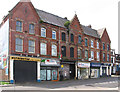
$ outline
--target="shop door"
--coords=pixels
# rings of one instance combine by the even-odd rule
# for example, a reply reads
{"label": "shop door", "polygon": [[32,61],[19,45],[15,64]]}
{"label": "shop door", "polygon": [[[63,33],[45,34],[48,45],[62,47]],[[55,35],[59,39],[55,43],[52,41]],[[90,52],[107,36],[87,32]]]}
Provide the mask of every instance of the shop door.
{"label": "shop door", "polygon": [[48,81],[51,80],[51,70],[47,70],[47,79]]}
{"label": "shop door", "polygon": [[69,70],[70,74],[70,79],[74,79],[75,75],[75,64],[70,64],[70,72]]}
{"label": "shop door", "polygon": [[57,70],[52,70],[52,80],[57,80],[57,74],[58,76]]}
{"label": "shop door", "polygon": [[102,70],[102,75],[104,76],[108,75],[106,73],[106,67],[103,67]]}

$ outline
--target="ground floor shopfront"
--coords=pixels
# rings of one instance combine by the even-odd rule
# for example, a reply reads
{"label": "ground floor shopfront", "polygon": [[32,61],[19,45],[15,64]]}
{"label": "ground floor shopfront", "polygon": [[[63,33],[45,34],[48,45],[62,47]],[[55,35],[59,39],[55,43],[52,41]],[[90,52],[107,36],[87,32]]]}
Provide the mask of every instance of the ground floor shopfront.
{"label": "ground floor shopfront", "polygon": [[111,76],[112,67],[110,63],[101,63],[101,76]]}
{"label": "ground floor shopfront", "polygon": [[77,76],[75,76],[79,79],[88,79],[90,75],[90,63],[86,62],[78,62],[77,67]]}
{"label": "ground floor shopfront", "polygon": [[75,67],[75,63],[77,62],[73,61],[65,61],[61,60],[60,64],[61,62],[60,75],[60,80],[73,79],[75,78],[75,69],[76,71]]}
{"label": "ground floor shopfront", "polygon": [[9,71],[10,69],[9,73],[10,79],[9,77],[10,83],[16,83],[29,82],[33,82],[48,81],[58,81],[59,79],[59,75],[60,61],[56,59],[46,59],[42,60],[39,58],[24,57],[16,56],[11,56],[10,59],[10,64]]}
{"label": "ground floor shopfront", "polygon": [[114,75],[116,74],[116,64],[111,64],[112,68],[111,70],[111,74]]}
{"label": "ground floor shopfront", "polygon": [[117,63],[116,66],[116,74],[119,75],[120,75],[120,63]]}
{"label": "ground floor shopfront", "polygon": [[100,70],[101,64],[99,63],[90,63],[90,78],[99,78],[100,76]]}
{"label": "ground floor shopfront", "polygon": [[59,75],[60,61],[59,60],[51,59],[45,59],[45,62],[41,62],[40,69],[40,80],[43,81],[58,81],[59,79]]}
{"label": "ground floor shopfront", "polygon": [[9,77],[10,83],[15,83],[30,82],[36,82],[40,80],[39,73],[40,75],[39,69],[41,68],[39,67],[41,59],[37,58],[26,57],[14,56],[10,56],[9,71]]}

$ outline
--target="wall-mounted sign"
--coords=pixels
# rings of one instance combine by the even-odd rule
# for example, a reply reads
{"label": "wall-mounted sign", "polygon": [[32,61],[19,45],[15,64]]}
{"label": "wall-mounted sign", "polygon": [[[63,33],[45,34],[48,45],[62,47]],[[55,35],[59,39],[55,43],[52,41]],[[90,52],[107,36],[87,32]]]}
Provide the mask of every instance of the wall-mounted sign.
{"label": "wall-mounted sign", "polygon": [[56,60],[48,59],[46,61],[45,59],[45,64],[52,65],[56,65],[57,64]]}
{"label": "wall-mounted sign", "polygon": [[109,63],[102,63],[101,65],[107,66],[111,66],[111,64]]}
{"label": "wall-mounted sign", "polygon": [[[43,59],[41,63],[41,66],[60,66],[60,61],[59,60],[49,59]],[[44,61],[44,62],[43,63],[43,61]]]}
{"label": "wall-mounted sign", "polygon": [[20,57],[12,56],[9,58],[15,60],[28,61],[41,61],[41,59],[37,58],[24,57]]}
{"label": "wall-mounted sign", "polygon": [[90,66],[93,67],[100,67],[102,65],[99,63],[90,63]]}
{"label": "wall-mounted sign", "polygon": [[88,63],[78,62],[78,67],[82,67],[89,68],[90,67],[90,63]]}

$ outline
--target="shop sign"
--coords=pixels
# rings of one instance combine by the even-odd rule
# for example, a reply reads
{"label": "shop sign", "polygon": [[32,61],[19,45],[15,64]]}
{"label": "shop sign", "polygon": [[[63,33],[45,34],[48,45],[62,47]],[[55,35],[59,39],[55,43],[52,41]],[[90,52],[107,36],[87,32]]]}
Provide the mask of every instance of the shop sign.
{"label": "shop sign", "polygon": [[102,63],[101,65],[107,66],[111,66],[111,64],[109,63]]}
{"label": "shop sign", "polygon": [[99,63],[90,63],[90,66],[93,67],[100,67],[102,65]]}
{"label": "shop sign", "polygon": [[28,61],[41,61],[41,59],[37,58],[24,57],[20,57],[12,56],[9,58],[15,60]]}
{"label": "shop sign", "polygon": [[50,65],[57,65],[57,64],[56,60],[48,59],[46,61],[45,59],[45,64]]}
{"label": "shop sign", "polygon": [[78,67],[86,67],[86,68],[90,67],[90,63],[85,63],[79,62],[78,65]]}

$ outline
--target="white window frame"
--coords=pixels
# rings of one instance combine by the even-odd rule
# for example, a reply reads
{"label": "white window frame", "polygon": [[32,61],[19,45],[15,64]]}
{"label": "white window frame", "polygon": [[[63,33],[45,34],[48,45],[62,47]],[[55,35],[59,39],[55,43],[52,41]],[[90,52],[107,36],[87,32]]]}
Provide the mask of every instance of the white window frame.
{"label": "white window frame", "polygon": [[91,60],[94,60],[94,51],[91,51]]}
{"label": "white window frame", "polygon": [[[22,21],[18,20],[16,20],[16,31],[18,32],[22,32],[22,26],[23,28],[22,24]],[[19,22],[19,24],[17,26],[17,22]],[[17,28],[18,26],[19,30],[17,30]],[[21,22],[21,26],[20,24]]]}
{"label": "white window frame", "polygon": [[57,45],[52,44],[52,49],[51,47],[52,51],[52,56],[57,56]]}
{"label": "white window frame", "polygon": [[[40,43],[40,54],[43,55],[47,55],[47,44],[45,43]],[[42,45],[43,45],[43,46],[42,47]]]}
{"label": "white window frame", "polygon": [[[43,27],[41,27],[41,37],[46,37],[46,29]],[[44,32],[44,36],[43,34]]]}
{"label": "white window frame", "polygon": [[[33,41],[34,43],[34,45],[33,46],[28,46],[28,48],[29,53],[36,53],[35,52],[35,41],[34,40],[30,40],[29,39],[28,44],[29,45],[29,41]],[[34,51],[32,52],[29,50],[29,47],[34,48]]]}
{"label": "white window frame", "polygon": [[[29,23],[29,34],[35,34],[35,25],[31,23],[30,25]],[[31,28],[31,26],[32,24],[33,28]]]}
{"label": "white window frame", "polygon": [[[107,45],[107,51],[111,50],[110,49],[110,45],[108,43]],[[109,47],[108,48],[108,46],[109,46]]]}
{"label": "white window frame", "polygon": [[[23,52],[23,39],[21,38],[15,38],[17,39],[21,39],[22,40],[22,44],[16,44],[16,39],[15,42],[15,51],[18,52]],[[22,46],[22,50],[20,50],[16,49],[16,46]],[[18,41],[17,40],[17,42],[18,42]]]}
{"label": "white window frame", "polygon": [[106,58],[105,55],[105,53],[103,53],[103,61],[105,61],[104,58]]}
{"label": "white window frame", "polygon": [[[107,61],[111,60],[110,59],[110,55],[108,54],[107,54]],[[109,55],[109,59],[108,56],[108,55]]]}
{"label": "white window frame", "polygon": [[[52,30],[52,35],[52,39],[56,39],[56,31]],[[55,35],[55,38],[53,38],[54,36],[53,35]]]}
{"label": "white window frame", "polygon": [[100,61],[100,52],[97,52],[97,61]]}
{"label": "white window frame", "polygon": [[91,40],[91,47],[94,48],[94,42],[95,41]]}
{"label": "white window frame", "polygon": [[97,49],[99,49],[99,42],[97,40]]}
{"label": "white window frame", "polygon": [[88,50],[85,50],[85,58],[87,61],[88,57]]}
{"label": "white window frame", "polygon": [[82,52],[81,48],[78,48],[78,59],[81,59],[82,57]]}

